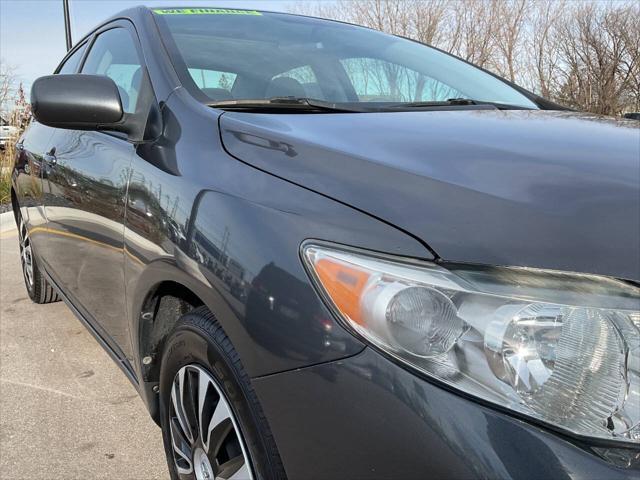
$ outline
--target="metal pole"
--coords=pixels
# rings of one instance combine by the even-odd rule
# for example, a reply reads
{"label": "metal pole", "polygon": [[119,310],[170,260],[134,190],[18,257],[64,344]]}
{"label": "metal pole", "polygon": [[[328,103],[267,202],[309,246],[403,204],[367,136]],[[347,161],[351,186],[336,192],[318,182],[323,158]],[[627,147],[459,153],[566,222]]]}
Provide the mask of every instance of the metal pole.
{"label": "metal pole", "polygon": [[69,0],[63,0],[64,23],[65,25],[66,47],[68,52],[72,46],[71,27],[70,23],[69,4]]}

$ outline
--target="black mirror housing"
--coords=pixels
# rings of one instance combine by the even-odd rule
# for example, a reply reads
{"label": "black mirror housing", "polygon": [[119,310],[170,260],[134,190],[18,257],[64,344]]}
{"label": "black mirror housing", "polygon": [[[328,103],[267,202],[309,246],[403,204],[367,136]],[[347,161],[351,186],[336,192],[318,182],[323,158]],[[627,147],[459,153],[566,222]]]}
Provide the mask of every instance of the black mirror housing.
{"label": "black mirror housing", "polygon": [[40,77],[34,83],[31,90],[31,102],[33,115],[37,121],[45,125],[57,128],[80,130],[108,130],[129,133],[125,120],[127,116],[123,110],[121,99],[117,86],[113,80],[105,76],[80,74],[64,74]]}

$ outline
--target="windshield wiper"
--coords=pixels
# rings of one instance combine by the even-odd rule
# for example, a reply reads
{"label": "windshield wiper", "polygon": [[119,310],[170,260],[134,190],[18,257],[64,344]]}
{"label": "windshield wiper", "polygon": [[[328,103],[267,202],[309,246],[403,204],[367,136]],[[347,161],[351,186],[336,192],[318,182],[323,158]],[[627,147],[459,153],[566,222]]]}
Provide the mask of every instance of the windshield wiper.
{"label": "windshield wiper", "polygon": [[463,106],[493,107],[500,110],[530,109],[529,108],[519,106],[487,101],[482,101],[464,98],[452,98],[444,101],[425,101],[413,102],[397,103],[389,106],[386,108],[395,109],[401,109],[406,108],[410,109],[415,108],[442,108]]}
{"label": "windshield wiper", "polygon": [[454,98],[443,101],[429,101],[394,103],[364,102],[360,105],[358,102],[342,103],[334,103],[306,97],[274,97],[266,99],[249,99],[227,100],[208,103],[209,106],[225,110],[268,113],[289,113],[293,112],[308,113],[352,113],[383,112],[409,110],[422,108],[428,110],[446,110],[464,107],[475,109],[525,109],[525,107],[461,98]]}
{"label": "windshield wiper", "polygon": [[246,111],[293,111],[308,112],[361,113],[367,111],[350,107],[345,107],[335,103],[325,102],[321,100],[303,97],[274,97],[266,99],[249,99],[227,100],[209,103],[209,106],[225,110]]}

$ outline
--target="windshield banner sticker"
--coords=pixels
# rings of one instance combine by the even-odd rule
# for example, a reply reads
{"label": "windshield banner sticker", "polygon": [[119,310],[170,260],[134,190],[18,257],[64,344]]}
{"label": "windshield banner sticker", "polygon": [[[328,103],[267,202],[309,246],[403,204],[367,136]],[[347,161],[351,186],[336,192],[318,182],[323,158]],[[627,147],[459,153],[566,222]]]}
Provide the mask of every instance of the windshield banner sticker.
{"label": "windshield banner sticker", "polygon": [[154,9],[153,12],[160,15],[173,15],[177,14],[186,15],[252,15],[261,16],[260,12],[253,10],[226,9],[216,8],[171,8],[169,9]]}

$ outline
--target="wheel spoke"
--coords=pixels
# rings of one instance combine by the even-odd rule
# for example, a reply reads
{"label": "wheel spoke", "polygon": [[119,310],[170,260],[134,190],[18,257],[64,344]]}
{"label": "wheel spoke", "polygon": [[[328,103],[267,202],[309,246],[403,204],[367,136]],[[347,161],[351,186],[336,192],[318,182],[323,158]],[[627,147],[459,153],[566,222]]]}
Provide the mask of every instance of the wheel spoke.
{"label": "wheel spoke", "polygon": [[251,476],[246,462],[243,456],[240,455],[220,465],[218,473],[216,475],[216,480],[250,480]]}
{"label": "wheel spoke", "polygon": [[33,286],[33,262],[31,245],[27,229],[22,219],[20,219],[19,230],[19,239],[21,260],[23,269],[23,273],[26,281],[29,286]]}
{"label": "wheel spoke", "polygon": [[174,381],[171,394],[171,398],[176,416],[183,432],[191,444],[194,440],[194,438],[188,424],[184,410],[184,382],[185,370],[181,369]]}
{"label": "wheel spoke", "polygon": [[191,440],[193,444],[197,441],[200,429],[199,425],[198,406],[198,395],[200,371],[197,369],[189,368],[185,370],[184,375],[182,401],[185,422],[191,434]]}
{"label": "wheel spoke", "polygon": [[180,431],[182,429],[176,423],[175,419],[170,419],[171,436],[174,453],[174,458],[178,472],[181,474],[188,474],[193,471],[193,467],[191,459],[191,452],[187,440]]}
{"label": "wheel spoke", "polygon": [[[225,400],[221,396],[219,399],[207,428],[206,436],[203,437],[203,442],[206,452],[211,455],[216,453],[219,446],[225,438],[229,431],[233,426],[231,420],[231,414],[228,406]],[[212,440],[211,436],[215,429],[216,434]],[[226,421],[227,425],[221,425]]]}
{"label": "wheel spoke", "polygon": [[208,407],[207,400],[209,389],[211,383],[207,375],[203,372],[199,370],[198,402],[198,422],[200,438],[207,451],[208,439],[208,435],[205,437],[205,428],[204,424],[208,419],[202,417],[206,416],[205,407]]}
{"label": "wheel spoke", "polygon": [[33,266],[32,262],[33,262],[30,244],[24,248],[25,272],[27,276],[27,279],[30,285],[33,284]]}

